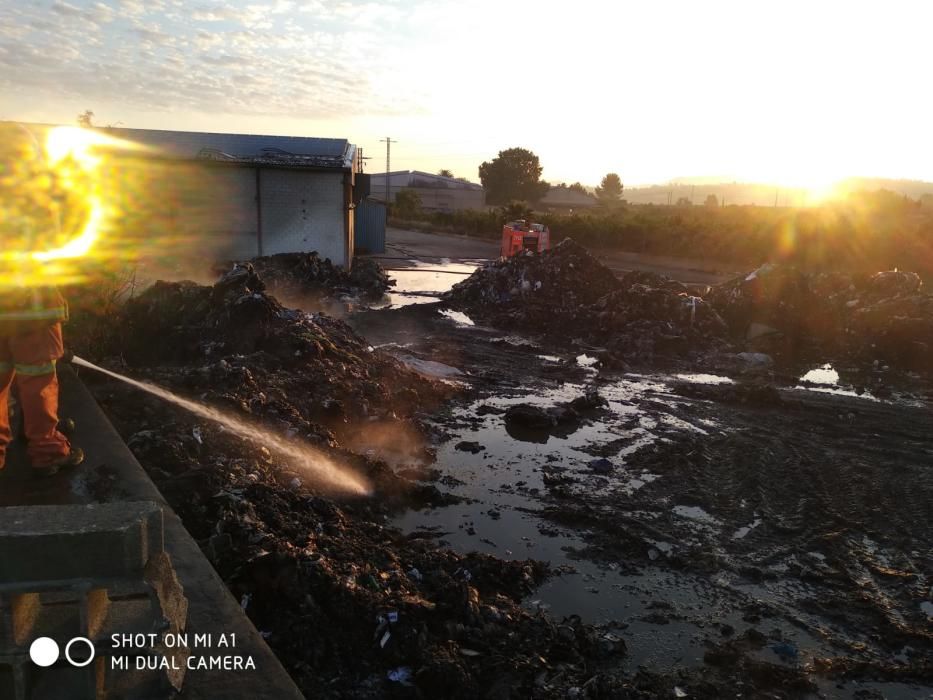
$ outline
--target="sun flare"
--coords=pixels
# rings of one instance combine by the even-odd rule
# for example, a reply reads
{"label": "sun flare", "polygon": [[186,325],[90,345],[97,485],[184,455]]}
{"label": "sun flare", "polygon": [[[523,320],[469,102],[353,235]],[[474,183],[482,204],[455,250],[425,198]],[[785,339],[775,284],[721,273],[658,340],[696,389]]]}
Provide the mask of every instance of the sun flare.
{"label": "sun flare", "polygon": [[95,246],[107,231],[111,213],[101,181],[100,171],[108,151],[138,149],[136,145],[124,142],[94,130],[74,127],[58,127],[49,129],[42,143],[30,129],[12,124],[8,148],[4,149],[3,180],[0,184],[0,206],[6,226],[4,245],[0,255],[4,268],[0,281],[3,286],[28,286],[75,283],[83,279],[77,264],[81,259],[93,256]]}

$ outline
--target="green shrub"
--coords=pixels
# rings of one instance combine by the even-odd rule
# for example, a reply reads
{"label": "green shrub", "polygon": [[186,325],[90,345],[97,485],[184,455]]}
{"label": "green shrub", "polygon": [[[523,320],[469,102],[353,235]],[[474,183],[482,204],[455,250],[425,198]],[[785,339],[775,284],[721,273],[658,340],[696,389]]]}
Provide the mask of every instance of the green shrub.
{"label": "green shrub", "polygon": [[868,197],[809,208],[789,208],[750,206],[683,206],[633,205],[615,209],[600,208],[572,214],[540,212],[529,215],[526,209],[505,207],[498,210],[421,213],[419,228],[496,239],[500,236],[503,222],[515,218],[528,218],[549,225],[554,244],[567,236],[586,246],[658,255],[714,260],[740,268],[754,267],[768,260],[792,263],[810,269],[844,269],[870,271],[898,267],[933,276],[933,211],[915,206],[892,206],[885,198]]}

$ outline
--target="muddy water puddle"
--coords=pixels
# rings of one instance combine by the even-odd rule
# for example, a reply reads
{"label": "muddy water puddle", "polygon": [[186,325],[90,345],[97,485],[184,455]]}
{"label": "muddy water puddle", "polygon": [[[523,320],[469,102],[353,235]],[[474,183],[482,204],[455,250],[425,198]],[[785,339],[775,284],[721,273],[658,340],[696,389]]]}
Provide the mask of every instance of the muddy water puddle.
{"label": "muddy water puddle", "polygon": [[[770,664],[804,667],[817,658],[849,654],[853,643],[873,647],[872,639],[823,617],[820,611],[800,611],[798,601],[820,598],[819,586],[810,587],[786,573],[792,568],[829,569],[822,552],[786,552],[762,568],[764,581],[746,580],[729,545],[755,539],[764,521],[763,513],[742,502],[743,516],[725,518],[707,508],[666,498],[666,480],[676,477],[639,468],[632,456],[688,433],[711,439],[728,433],[732,428],[691,409],[691,403],[671,391],[676,382],[723,384],[733,381],[716,375],[610,375],[586,372],[582,381],[540,385],[531,390],[513,390],[467,403],[436,423],[448,438],[438,446],[436,466],[451,479],[444,486],[467,501],[451,507],[405,513],[394,522],[405,531],[427,533],[459,552],[478,551],[505,559],[536,559],[549,562],[556,574],[524,601],[529,610],[547,610],[557,621],[575,614],[627,642],[624,667],[666,670],[703,665],[706,651],[754,630],[768,637],[747,655]],[[598,554],[590,546],[595,535],[585,527],[550,517],[564,503],[612,503],[634,495],[632,510],[620,514],[665,534],[643,538],[644,555],[635,561]],[[519,430],[505,423],[504,411],[518,403],[550,408],[580,397],[589,385],[596,386],[609,405],[587,414],[579,425],[542,432]],[[890,698],[921,697],[911,685],[895,683],[857,684],[851,681],[828,696],[851,697],[858,690],[875,690]],[[681,563],[700,554],[734,564],[716,574],[685,569]],[[884,551],[872,542],[856,543],[880,566],[887,562]],[[575,357],[554,356],[536,359],[580,366]],[[478,443],[476,453],[463,450],[463,443]],[[924,603],[923,614],[933,613],[933,603]],[[637,495],[650,486],[652,494],[639,499]],[[891,663],[897,655],[880,652]]]}
{"label": "muddy water puddle", "polygon": [[[765,640],[747,656],[769,663],[803,668],[818,657],[861,656],[897,666],[897,651],[880,648],[867,632],[871,625],[848,625],[817,605],[802,610],[801,601],[819,601],[827,590],[803,581],[800,571],[839,576],[838,564],[817,541],[774,540],[774,528],[796,525],[780,511],[763,507],[753,488],[728,505],[717,500],[718,485],[714,478],[712,492],[692,495],[680,483],[684,471],[643,457],[672,444],[728,444],[734,434],[755,429],[758,418],[736,424],[713,403],[685,398],[672,388],[681,383],[733,386],[735,378],[699,372],[674,374],[609,374],[587,353],[561,353],[530,338],[476,325],[474,319],[439,309],[435,314],[425,309],[421,317],[433,319],[405,350],[431,360],[438,344],[433,339],[419,353],[424,338],[435,335],[454,347],[473,347],[476,352],[437,357],[457,366],[472,385],[489,367],[497,378],[485,397],[452,408],[433,425],[444,438],[436,447],[442,487],[467,500],[451,507],[405,512],[393,522],[405,532],[431,537],[460,552],[479,551],[507,560],[535,559],[549,562],[555,574],[523,602],[529,610],[547,610],[557,621],[575,614],[628,643],[624,666],[672,670],[703,665],[707,650],[753,632]],[[851,373],[820,365],[783,384],[783,395],[836,394],[842,411],[904,403],[898,395],[881,399],[847,381]],[[583,413],[583,420],[541,431],[505,423],[504,411],[519,403],[552,410],[582,395],[588,385],[596,386],[609,405]],[[860,690],[891,698],[929,697],[929,690],[902,683],[848,682],[838,685],[810,675],[825,697],[855,697]],[[446,290],[463,277],[413,271],[425,285],[400,292],[436,302],[439,284]],[[897,568],[873,542],[857,542],[869,567],[863,577],[869,582],[877,566]],[[919,594],[910,605],[916,616],[933,616],[933,601]],[[733,489],[732,475],[723,472],[724,488]],[[876,597],[885,601],[885,589],[879,586]],[[608,534],[604,523],[620,523]]]}
{"label": "muddy water puddle", "polygon": [[387,293],[382,306],[390,309],[414,304],[436,302],[441,294],[449,289],[455,284],[463,280],[477,268],[478,264],[457,263],[446,261],[428,262],[412,259],[406,263],[406,269],[393,269],[390,274],[396,281],[395,288]]}
{"label": "muddy water puddle", "polygon": [[[667,504],[661,512],[631,512],[629,517],[645,519],[666,518],[675,520],[686,534],[682,541],[646,540],[646,556],[657,565],[636,570],[625,562],[587,559],[586,529],[565,527],[539,515],[555,482],[567,496],[598,493],[630,495],[664,477],[627,465],[627,457],[679,431],[714,432],[722,428],[710,420],[703,426],[693,418],[674,415],[681,399],[669,393],[663,378],[632,375],[599,382],[599,392],[609,403],[571,431],[519,431],[506,424],[502,412],[519,403],[549,408],[582,395],[587,385],[578,382],[479,399],[455,410],[437,426],[451,437],[438,447],[436,465],[449,477],[448,490],[468,500],[450,507],[407,512],[394,521],[402,530],[430,536],[458,551],[479,551],[508,560],[533,558],[549,562],[557,573],[524,602],[530,610],[545,609],[558,620],[576,614],[628,642],[627,666],[661,668],[702,664],[707,645],[725,640],[722,630],[737,634],[754,625],[742,620],[743,610],[755,597],[735,585],[706,576],[668,570],[664,562],[686,547],[698,547],[726,525],[698,506]],[[777,617],[768,627],[782,643],[826,653],[827,645]],[[464,444],[478,443],[480,449],[474,453],[463,449]],[[745,534],[758,525],[754,520],[745,526]],[[730,529],[728,536],[745,536]],[[776,656],[765,647],[761,654]]]}

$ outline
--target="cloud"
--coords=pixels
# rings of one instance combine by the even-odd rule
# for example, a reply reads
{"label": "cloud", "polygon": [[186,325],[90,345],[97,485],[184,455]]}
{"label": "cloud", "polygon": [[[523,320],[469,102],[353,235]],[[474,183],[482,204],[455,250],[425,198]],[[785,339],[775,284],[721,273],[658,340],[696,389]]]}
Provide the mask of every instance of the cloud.
{"label": "cloud", "polygon": [[196,7],[191,16],[193,20],[200,22],[237,22],[241,20],[241,16],[239,11],[233,7],[229,6],[213,6],[201,5]]}
{"label": "cloud", "polygon": [[[0,87],[20,95],[67,101],[79,99],[93,109],[95,102],[127,105],[127,109],[153,111],[163,110],[273,115],[303,118],[401,113],[413,107],[393,90],[383,90],[393,69],[391,55],[405,39],[391,25],[404,23],[405,11],[394,5],[384,7],[372,2],[319,2],[315,0],[272,0],[268,2],[236,4],[205,2],[192,6],[181,0],[46,0],[34,3],[0,0]],[[379,18],[383,26],[370,29],[362,17]]]}
{"label": "cloud", "polygon": [[54,2],[52,6],[52,11],[65,16],[80,16],[83,14],[83,10],[68,3],[62,2]]}

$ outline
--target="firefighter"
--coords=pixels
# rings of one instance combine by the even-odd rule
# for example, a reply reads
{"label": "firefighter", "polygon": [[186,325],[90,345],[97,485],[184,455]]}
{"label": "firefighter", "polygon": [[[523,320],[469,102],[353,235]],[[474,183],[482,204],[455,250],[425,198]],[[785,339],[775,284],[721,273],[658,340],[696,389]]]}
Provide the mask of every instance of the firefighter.
{"label": "firefighter", "polygon": [[86,215],[80,188],[74,190],[80,171],[70,159],[53,166],[47,159],[37,135],[23,125],[4,123],[0,128],[0,252],[20,257],[5,256],[0,266],[0,468],[4,467],[7,448],[12,440],[9,412],[10,389],[15,391],[21,409],[28,456],[35,474],[50,475],[67,466],[79,464],[83,459],[82,451],[71,446],[67,437],[59,431],[57,360],[63,356],[62,325],[68,315],[66,303],[53,283],[54,267],[48,268],[28,254],[56,249],[68,240],[75,221]]}
{"label": "firefighter", "polygon": [[63,468],[80,464],[84,457],[82,450],[72,447],[68,438],[58,430],[59,387],[55,363],[63,356],[62,323],[67,320],[68,312],[66,302],[55,287],[22,288],[6,288],[0,291],[0,468],[4,467],[7,448],[12,439],[9,415],[9,395],[14,380],[23,417],[28,456],[34,474],[41,476],[51,476]]}

